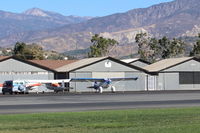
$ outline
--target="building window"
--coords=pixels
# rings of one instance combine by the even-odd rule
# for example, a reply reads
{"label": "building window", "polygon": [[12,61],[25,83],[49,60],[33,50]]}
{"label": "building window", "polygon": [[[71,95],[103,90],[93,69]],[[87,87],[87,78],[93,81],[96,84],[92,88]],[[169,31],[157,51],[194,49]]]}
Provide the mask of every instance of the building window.
{"label": "building window", "polygon": [[200,72],[180,72],[179,75],[179,84],[200,84]]}

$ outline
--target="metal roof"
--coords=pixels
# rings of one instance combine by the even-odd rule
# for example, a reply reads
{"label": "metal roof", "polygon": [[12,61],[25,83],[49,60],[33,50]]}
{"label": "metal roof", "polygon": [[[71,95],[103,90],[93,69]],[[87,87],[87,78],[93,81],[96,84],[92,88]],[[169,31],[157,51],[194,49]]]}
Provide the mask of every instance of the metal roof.
{"label": "metal roof", "polygon": [[97,58],[88,58],[80,60],[77,61],[63,66],[59,68],[55,69],[56,71],[61,72],[68,72],[73,70],[87,65],[95,62],[100,61],[109,57],[99,57]]}
{"label": "metal roof", "polygon": [[0,61],[6,59],[10,57],[11,56],[0,56]]}
{"label": "metal roof", "polygon": [[67,72],[74,71],[74,70],[82,68],[96,63],[107,59],[112,60],[121,64],[137,70],[140,71],[141,71],[145,72],[146,71],[142,68],[128,64],[124,62],[114,58],[110,57],[100,57],[96,58],[88,58],[80,60],[77,61],[72,63],[56,69],[54,69],[58,72]]}
{"label": "metal roof", "polygon": [[32,62],[28,60],[21,59],[17,57],[13,56],[1,56],[0,58],[0,62],[1,62],[5,61],[9,59],[13,59],[19,61],[33,66],[38,67],[45,70],[48,70],[54,72],[56,71],[45,66]]}
{"label": "metal roof", "polygon": [[147,72],[144,69],[136,66],[131,65],[117,59],[110,57],[103,57],[93,58],[89,58],[78,60],[63,60],[65,61],[55,60],[23,60],[12,56],[8,57],[2,57],[2,59],[0,55],[0,61],[3,61],[12,58],[25,63],[36,66],[36,67],[40,67],[40,68],[56,72],[68,72],[88,66],[98,62],[102,61],[106,59],[110,59],[111,60],[117,62],[121,64],[140,71]]}
{"label": "metal roof", "polygon": [[139,60],[139,58],[133,58],[129,59],[123,59],[120,61],[126,62],[124,63],[129,63]]}
{"label": "metal roof", "polygon": [[48,68],[51,69],[56,70],[54,69],[59,68],[63,66],[77,61],[78,60],[29,60],[29,61],[34,63]]}
{"label": "metal roof", "polygon": [[158,72],[169,68],[177,65],[184,62],[188,61],[192,59],[194,59],[194,57],[184,57],[180,58],[175,58],[165,59],[152,64],[144,67],[144,69],[148,71],[149,72]]}
{"label": "metal roof", "polygon": [[138,58],[132,58],[128,59],[122,59],[121,61],[125,62],[126,63],[131,64],[138,61],[142,62],[149,65],[150,63],[151,65],[151,63],[142,59]]}

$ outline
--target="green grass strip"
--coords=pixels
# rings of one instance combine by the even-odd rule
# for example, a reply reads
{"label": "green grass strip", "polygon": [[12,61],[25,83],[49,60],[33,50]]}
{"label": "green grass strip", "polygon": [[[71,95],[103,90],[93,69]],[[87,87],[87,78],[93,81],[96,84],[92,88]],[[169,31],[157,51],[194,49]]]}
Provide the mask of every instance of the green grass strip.
{"label": "green grass strip", "polygon": [[195,107],[193,108],[183,108],[149,109],[140,109],[128,110],[106,111],[78,112],[54,113],[25,114],[4,115],[0,115],[0,133],[80,133],[128,133],[181,133],[200,133],[200,107]]}

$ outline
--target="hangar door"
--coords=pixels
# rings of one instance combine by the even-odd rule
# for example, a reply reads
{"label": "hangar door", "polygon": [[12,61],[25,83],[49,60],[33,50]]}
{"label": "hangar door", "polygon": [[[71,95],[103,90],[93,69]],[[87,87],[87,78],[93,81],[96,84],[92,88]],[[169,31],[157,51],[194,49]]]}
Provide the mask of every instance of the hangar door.
{"label": "hangar door", "polygon": [[200,72],[180,72],[179,75],[179,83],[182,84],[200,84]]}
{"label": "hangar door", "polygon": [[200,87],[200,72],[180,72],[179,75],[179,79],[180,89],[188,89],[186,90],[193,89],[198,89],[199,91]]}

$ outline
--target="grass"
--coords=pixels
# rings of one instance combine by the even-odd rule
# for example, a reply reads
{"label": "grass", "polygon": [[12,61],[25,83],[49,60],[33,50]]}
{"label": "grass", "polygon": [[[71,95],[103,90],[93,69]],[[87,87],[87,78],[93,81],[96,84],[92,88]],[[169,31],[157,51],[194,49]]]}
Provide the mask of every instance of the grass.
{"label": "grass", "polygon": [[78,112],[56,113],[27,114],[4,115],[0,115],[0,133],[171,133],[200,133],[200,107],[196,107],[194,108],[183,108],[161,109],[142,109],[132,110],[110,111],[104,111],[82,112]]}

